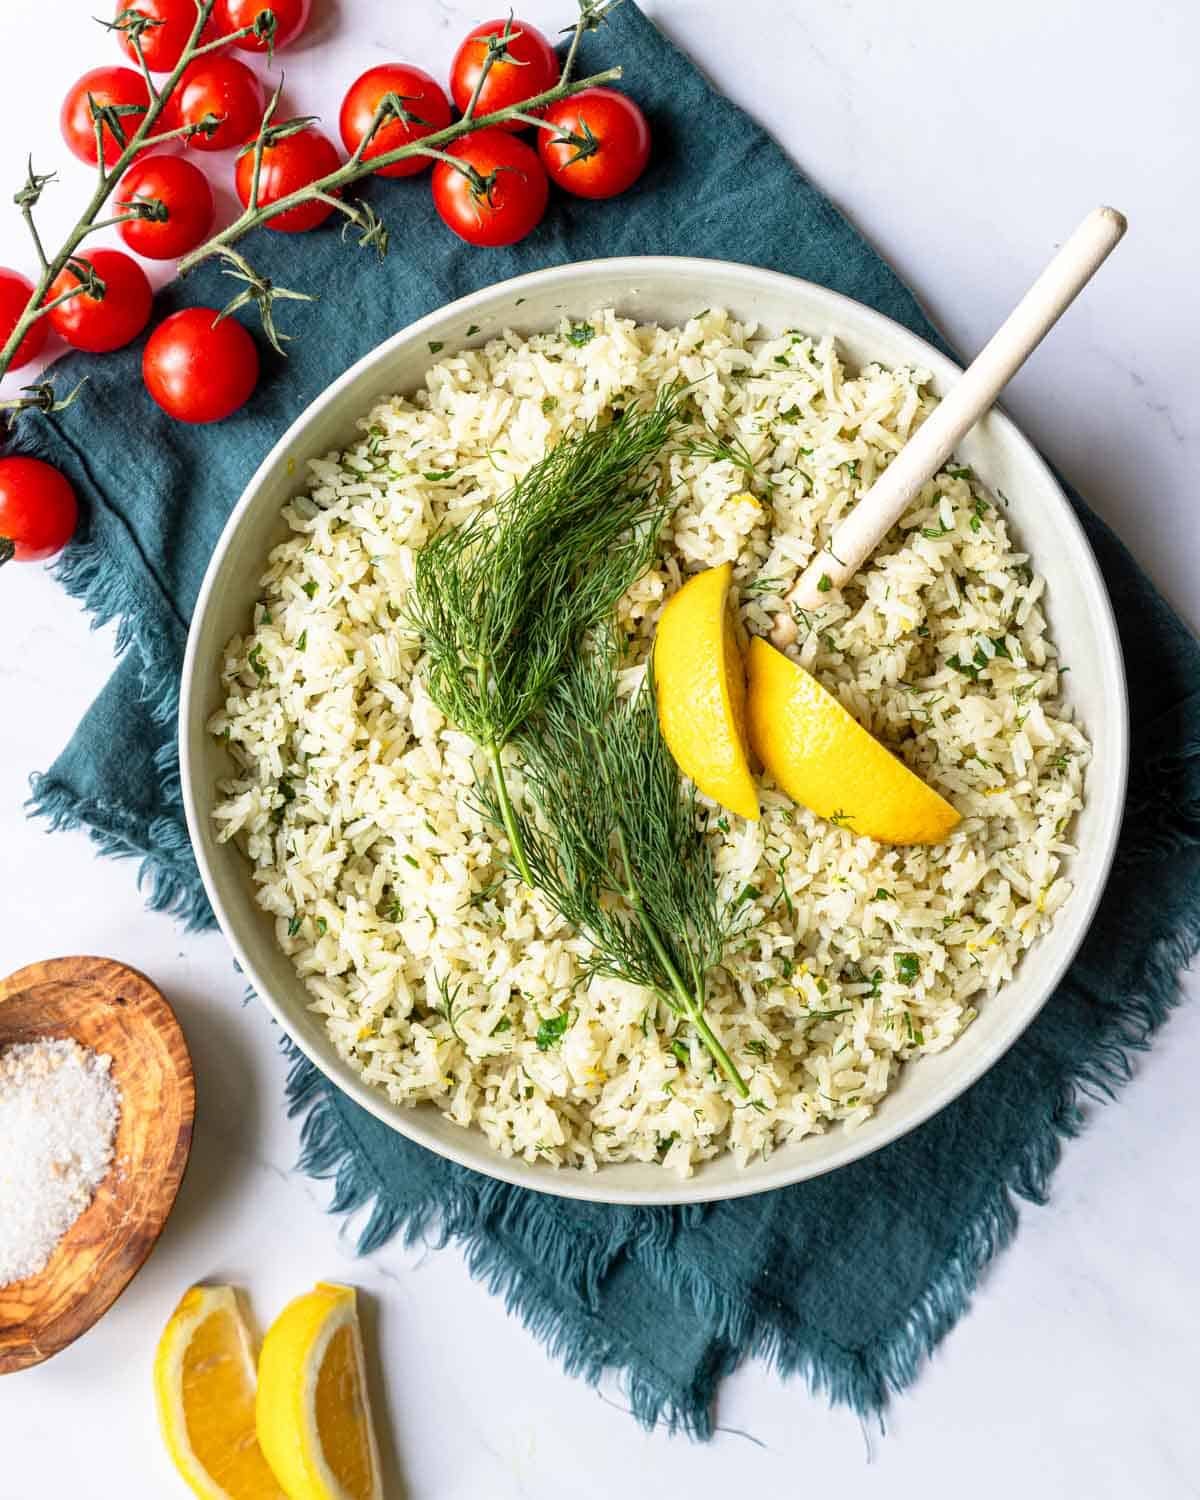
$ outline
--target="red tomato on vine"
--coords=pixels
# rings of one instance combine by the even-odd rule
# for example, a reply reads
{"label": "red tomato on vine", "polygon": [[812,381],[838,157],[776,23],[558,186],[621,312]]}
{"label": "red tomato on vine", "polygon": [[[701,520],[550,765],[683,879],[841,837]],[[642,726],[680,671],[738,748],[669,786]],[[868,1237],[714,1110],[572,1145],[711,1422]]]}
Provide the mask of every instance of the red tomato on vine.
{"label": "red tomato on vine", "polygon": [[[112,106],[121,111],[116,118],[121,132],[127,140],[138,128],[150,102],[147,84],[141,73],[125,67],[99,67],[86,73],[69,89],[60,111],[60,127],[64,140],[74,155],[87,164],[97,164],[96,124],[91,105]],[[121,156],[124,146],[109,124],[103,124],[103,151],[105,164],[112,167]]]}
{"label": "red tomato on vine", "polygon": [[[474,116],[479,117],[526,100],[551,88],[558,81],[560,70],[558,57],[550,41],[539,31],[527,23],[511,17],[482,22],[470,32],[458,48],[452,63],[450,81],[452,100],[460,112],[465,112],[478,85],[489,51],[495,57],[480,90]],[[493,128],[517,133],[527,127],[521,121],[509,121]]]}
{"label": "red tomato on vine", "polygon": [[[322,132],[306,124],[295,132],[274,140],[263,149],[259,189],[259,205],[268,206],[336,170],[341,162],[336,148]],[[302,232],[321,224],[334,210],[332,205],[319,199],[313,199],[266,220],[266,228],[284,232]],[[250,204],[255,152],[249,146],[238,158],[235,177],[236,190],[244,207]]]}
{"label": "red tomato on vine", "polygon": [[496,247],[517,242],[533,230],[543,217],[548,197],[548,180],[539,158],[530,146],[501,130],[484,130],[462,137],[448,149],[467,171],[439,159],[435,164],[432,182],[434,202],[441,219],[461,238],[473,245]]}
{"label": "red tomato on vine", "polygon": [[117,190],[116,206],[121,212],[136,204],[158,205],[165,218],[133,218],[119,225],[119,233],[128,247],[145,258],[162,260],[178,258],[201,243],[212,224],[214,209],[212,192],[205,174],[191,161],[177,156],[151,155],[134,164],[124,175]]}
{"label": "red tomato on vine", "polygon": [[169,128],[198,124],[212,116],[222,121],[211,134],[198,133],[188,137],[187,146],[202,151],[218,151],[242,145],[257,133],[265,105],[265,93],[261,81],[247,65],[234,58],[217,54],[200,57],[187,66],[164,112],[164,127]]}
{"label": "red tomato on vine", "polygon": [[[383,64],[367,70],[351,86],[342,104],[339,123],[342,140],[348,152],[353,153],[369,131],[381,104],[388,95],[394,95],[411,118],[403,120],[393,117],[380,127],[365,150],[363,160],[369,160],[407,145],[449,125],[451,121],[450,106],[441,88],[429,74],[417,67],[399,64]],[[415,156],[377,169],[377,175],[391,177],[414,175],[430,166],[430,157]]]}
{"label": "red tomato on vine", "polygon": [[[73,347],[93,353],[110,352],[126,345],[139,335],[149,321],[152,303],[152,291],[144,271],[130,256],[119,250],[101,248],[76,255],[72,260],[88,266],[103,285],[103,295],[97,296],[84,291],[53,307],[46,316],[53,327]],[[48,288],[47,303],[82,283],[85,278],[69,263]]]}
{"label": "red tomato on vine", "polygon": [[646,165],[650,150],[650,131],[643,112],[633,100],[615,90],[597,86],[546,107],[543,118],[556,129],[538,131],[538,152],[553,182],[577,196],[596,199],[614,196],[625,191],[639,178]]}
{"label": "red tomato on vine", "polygon": [[[254,25],[259,15],[269,10],[275,17],[275,28],[272,40],[272,50],[278,50],[288,45],[300,35],[306,27],[311,9],[311,0],[243,0],[215,0],[214,19],[222,35]],[[246,51],[263,52],[267,50],[266,37],[249,35],[238,38],[234,45]]]}
{"label": "red tomato on vine", "polygon": [[[140,46],[147,65],[152,72],[171,72],[182,56],[197,18],[195,0],[117,0],[116,15],[118,22],[129,13],[142,15],[159,24],[147,26],[140,33]],[[123,29],[120,39],[122,47],[132,61],[137,62],[137,54],[128,31]],[[212,41],[215,33],[210,19],[201,37],[202,42]]]}

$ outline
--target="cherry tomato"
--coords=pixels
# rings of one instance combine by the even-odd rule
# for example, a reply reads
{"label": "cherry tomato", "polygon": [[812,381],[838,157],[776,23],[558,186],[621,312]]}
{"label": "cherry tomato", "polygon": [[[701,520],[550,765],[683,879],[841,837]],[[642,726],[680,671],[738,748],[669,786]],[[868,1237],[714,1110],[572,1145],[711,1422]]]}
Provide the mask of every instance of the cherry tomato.
{"label": "cherry tomato", "polygon": [[[170,72],[177,65],[191,34],[197,15],[195,0],[117,0],[116,13],[118,21],[127,11],[137,12],[161,24],[146,27],[141,34],[141,49],[147,65],[153,72]],[[137,62],[137,54],[127,33],[121,32],[121,45],[132,61]],[[201,37],[201,41],[212,41],[216,34],[210,18]]]}
{"label": "cherry tomato", "polygon": [[[488,72],[476,106],[477,117],[517,104],[552,87],[558,81],[560,70],[559,61],[551,43],[541,32],[527,23],[511,17],[484,22],[475,27],[462,42],[452,62],[450,84],[453,102],[460,112],[465,112],[476,87],[490,46],[501,53]],[[516,132],[526,128],[520,121],[511,121],[495,128]]]}
{"label": "cherry tomato", "polygon": [[[84,162],[95,165],[97,161],[95,127],[88,95],[98,104],[135,105],[143,112],[149,107],[149,92],[144,78],[139,72],[123,67],[100,67],[85,73],[69,90],[60,111],[60,126],[64,140],[74,155]],[[104,161],[109,166],[115,164],[124,149],[107,125],[103,134]],[[120,115],[121,125],[127,139],[136,131],[141,122],[140,114]]]}
{"label": "cherry tomato", "polygon": [[[105,289],[102,299],[80,293],[54,308],[46,315],[52,326],[71,346],[93,353],[109,352],[125,346],[140,334],[149,320],[152,300],[151,287],[144,272],[136,261],[122,251],[102,248],[77,255],[74,259],[90,263]],[[68,265],[50,285],[46,300],[51,301],[63,292],[79,285],[80,279]]]}
{"label": "cherry tomato", "polygon": [[201,243],[211,226],[214,210],[212,192],[205,174],[192,162],[180,157],[152,155],[136,163],[126,172],[117,190],[116,201],[119,211],[129,204],[158,202],[166,208],[166,220],[133,219],[119,225],[119,233],[129,248],[145,258],[163,261],[180,257]]}
{"label": "cherry tomato", "polygon": [[432,184],[435,206],[442,220],[461,238],[474,245],[497,246],[511,244],[525,237],[542,219],[548,198],[548,180],[536,152],[523,142],[500,130],[483,130],[458,139],[452,147],[453,155],[475,169],[472,177],[440,159],[435,163]]}
{"label": "cherry tomato", "polygon": [[[0,267],[0,349],[6,343],[25,308],[33,291],[33,284],[19,272]],[[37,357],[45,343],[48,332],[46,317],[42,317],[32,324],[18,345],[10,364],[9,369],[17,369]]]}
{"label": "cherry tomato", "polygon": [[[254,24],[259,14],[268,9],[275,15],[276,27],[272,44],[274,51],[287,46],[299,36],[307,24],[311,8],[311,0],[216,0],[214,17],[222,35]],[[264,39],[252,35],[239,38],[233,45],[248,51],[266,52],[266,43]]]}
{"label": "cherry tomato", "polygon": [[[341,162],[336,148],[323,133],[310,126],[264,147],[259,190],[259,204],[268,206],[336,170]],[[313,200],[276,215],[266,221],[266,228],[286,232],[302,232],[316,227],[334,211],[332,206],[319,200]],[[235,186],[243,206],[249,206],[253,173],[254,151],[248,147],[237,160]]]}
{"label": "cherry tomato", "polygon": [[168,317],[153,331],[143,351],[143,378],[151,398],[172,417],[188,423],[199,424],[222,420],[242,406],[253,392],[259,373],[259,357],[253,338],[242,325],[231,318],[220,319],[217,309],[190,306]]}
{"label": "cherry tomato", "polygon": [[50,557],[62,549],[74,532],[77,520],[77,500],[72,486],[57,469],[37,459],[15,456],[0,458],[0,563],[14,559],[18,561],[35,561]]}
{"label": "cherry tomato", "polygon": [[244,144],[258,132],[265,104],[265,93],[259,78],[247,65],[234,58],[218,54],[201,57],[186,68],[164,114],[168,114],[170,127],[198,124],[211,114],[223,121],[210,136],[198,132],[187,139],[187,146],[202,151],[217,151]]}
{"label": "cherry tomato", "polygon": [[[441,88],[430,75],[415,66],[386,64],[369,69],[356,80],[347,93],[340,112],[341,137],[348,152],[353,153],[369,130],[381,101],[389,93],[395,94],[409,111],[425,123],[391,119],[380,128],[364,152],[364,159],[368,160],[411,143],[449,125],[451,120],[450,106]],[[377,176],[402,177],[422,172],[430,163],[430,158],[416,156],[378,169]]]}
{"label": "cherry tomato", "polygon": [[578,196],[595,199],[611,197],[625,191],[638,179],[645,167],[650,151],[650,131],[643,112],[633,100],[611,88],[595,87],[547,107],[544,118],[556,127],[555,131],[538,130],[538,150],[549,176],[558,186]]}

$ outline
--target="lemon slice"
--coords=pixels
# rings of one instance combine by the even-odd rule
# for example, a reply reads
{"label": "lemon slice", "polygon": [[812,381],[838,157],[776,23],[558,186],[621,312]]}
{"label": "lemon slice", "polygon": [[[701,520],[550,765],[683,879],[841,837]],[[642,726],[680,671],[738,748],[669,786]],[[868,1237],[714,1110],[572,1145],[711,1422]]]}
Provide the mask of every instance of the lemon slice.
{"label": "lemon slice", "polygon": [[932,844],[941,841],[961,819],[956,810],[871,736],[815,678],[761,638],[752,638],[747,657],[747,724],[751,747],[770,776],[797,802],[859,835],[889,844]]}
{"label": "lemon slice", "polygon": [[253,1344],[231,1286],[195,1286],[185,1293],[160,1338],[154,1365],[154,1383],[161,1430],[174,1465],[195,1494],[205,1500],[286,1500],[259,1448],[255,1425],[255,1365]]}
{"label": "lemon slice", "polygon": [[653,656],[658,715],[665,742],[680,768],[702,792],[736,814],[753,820],[759,817],[758,794],[748,764],[745,723],[745,673],[728,604],[733,566],[727,563],[694,575],[667,603],[658,622]]}
{"label": "lemon slice", "polygon": [[259,1362],[257,1429],[261,1448],[290,1500],[383,1500],[378,1452],[367,1395],[363,1353],[354,1288],[319,1282],[313,1291],[291,1301],[265,1335]]}

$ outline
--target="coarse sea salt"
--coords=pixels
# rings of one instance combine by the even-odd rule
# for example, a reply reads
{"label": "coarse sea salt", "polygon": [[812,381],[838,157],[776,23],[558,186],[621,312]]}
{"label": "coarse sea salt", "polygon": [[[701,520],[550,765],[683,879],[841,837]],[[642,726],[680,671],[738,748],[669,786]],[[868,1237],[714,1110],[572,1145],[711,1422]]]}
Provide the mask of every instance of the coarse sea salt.
{"label": "coarse sea salt", "polygon": [[111,1057],[83,1047],[72,1039],[43,1038],[0,1050],[0,1287],[36,1274],[44,1268],[57,1244],[91,1201],[111,1165],[122,1096],[111,1075]]}

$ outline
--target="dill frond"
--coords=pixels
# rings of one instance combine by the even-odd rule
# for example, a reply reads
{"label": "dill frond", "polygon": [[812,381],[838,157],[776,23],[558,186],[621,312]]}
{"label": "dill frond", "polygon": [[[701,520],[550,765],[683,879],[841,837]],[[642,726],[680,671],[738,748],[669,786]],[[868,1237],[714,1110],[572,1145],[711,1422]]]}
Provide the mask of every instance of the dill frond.
{"label": "dill frond", "polygon": [[[721,961],[735,915],[721,900],[711,855],[697,812],[694,793],[685,793],[677,769],[661,735],[650,676],[630,701],[618,704],[616,693],[617,645],[610,636],[576,651],[539,712],[516,737],[524,762],[527,799],[536,813],[513,812],[531,879],[558,913],[592,942],[589,970],[655,990],[677,1014],[685,1015],[727,1078],[744,1098],[748,1088],[704,1014],[707,973]],[[481,799],[484,812],[498,823],[503,816],[497,797],[485,789]]]}
{"label": "dill frond", "polygon": [[441,711],[480,745],[489,758],[501,813],[521,876],[532,884],[502,769],[501,751],[545,701],[568,655],[584,633],[606,618],[620,597],[649,565],[672,500],[662,495],[651,468],[678,417],[684,390],[674,385],[663,390],[651,409],[630,408],[608,425],[592,427],[556,445],[492,509],[475,511],[463,525],[438,532],[417,555],[407,615],[427,654],[426,688]]}
{"label": "dill frond", "polygon": [[704,458],[714,463],[727,462],[742,472],[747,483],[752,483],[756,477],[757,463],[740,437],[723,437],[709,429],[703,438],[690,440],[683,445],[683,451],[690,456]]}

